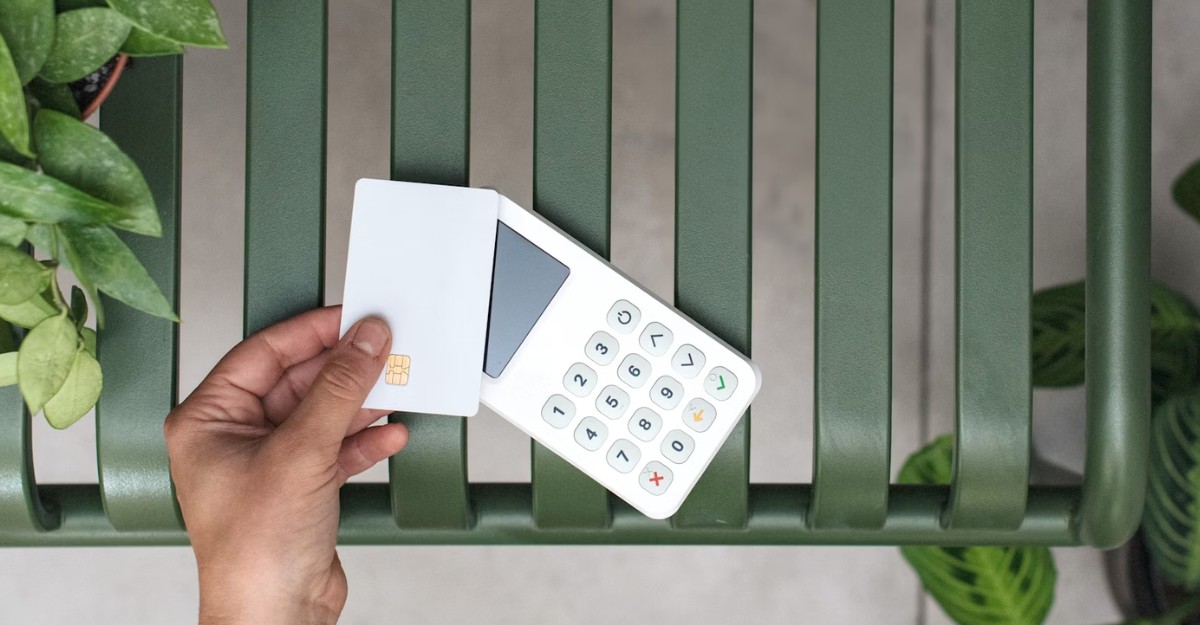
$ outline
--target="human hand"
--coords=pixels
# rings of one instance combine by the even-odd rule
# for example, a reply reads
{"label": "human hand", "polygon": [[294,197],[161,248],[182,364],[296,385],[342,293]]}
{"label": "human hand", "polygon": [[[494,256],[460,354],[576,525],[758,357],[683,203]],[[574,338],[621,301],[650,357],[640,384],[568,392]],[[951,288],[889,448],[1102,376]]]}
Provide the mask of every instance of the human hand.
{"label": "human hand", "polygon": [[388,412],[361,408],[387,358],[391,332],[383,321],[371,318],[360,321],[339,341],[340,306],[312,310],[252,335],[223,358],[197,389],[167,417],[164,429],[176,491],[199,569],[201,624],[335,623],[347,597],[347,581],[335,549],[339,515],[338,489],[350,478],[403,449],[409,434],[401,423],[367,427]]}

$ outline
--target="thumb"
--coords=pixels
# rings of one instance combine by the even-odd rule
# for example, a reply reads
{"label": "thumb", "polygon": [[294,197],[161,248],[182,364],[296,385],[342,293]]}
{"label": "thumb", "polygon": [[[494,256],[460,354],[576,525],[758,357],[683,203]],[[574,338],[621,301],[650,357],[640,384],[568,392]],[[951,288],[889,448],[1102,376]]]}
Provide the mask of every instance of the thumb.
{"label": "thumb", "polygon": [[288,431],[313,444],[338,449],[352,422],[379,376],[390,348],[391,334],[388,325],[378,318],[369,317],[355,323],[332,349],[326,362],[297,408],[280,426],[280,434]]}

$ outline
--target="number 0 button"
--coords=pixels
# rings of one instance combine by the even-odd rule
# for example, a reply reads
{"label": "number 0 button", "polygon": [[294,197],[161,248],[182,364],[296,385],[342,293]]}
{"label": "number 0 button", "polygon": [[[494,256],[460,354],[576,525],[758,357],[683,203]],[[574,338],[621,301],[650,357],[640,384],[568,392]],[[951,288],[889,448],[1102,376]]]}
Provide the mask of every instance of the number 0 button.
{"label": "number 0 button", "polygon": [[585,397],[593,390],[596,385],[596,372],[583,363],[575,363],[568,370],[564,376],[563,381],[565,388],[572,393],[580,397]]}
{"label": "number 0 button", "polygon": [[606,425],[594,417],[589,417],[584,418],[574,432],[574,436],[579,445],[590,451],[598,450],[603,444],[607,437],[608,430]]}
{"label": "number 0 button", "polygon": [[629,441],[624,439],[619,439],[612,445],[607,454],[607,460],[610,465],[620,473],[629,473],[634,469],[640,457],[640,451],[636,445]]}
{"label": "number 0 button", "polygon": [[589,340],[585,347],[585,352],[591,360],[602,366],[607,365],[615,359],[619,348],[616,339],[607,333],[602,331],[597,331]]}
{"label": "number 0 button", "polygon": [[631,303],[625,300],[619,300],[610,310],[607,317],[609,325],[618,332],[627,334],[633,331],[640,321],[640,310]]}
{"label": "number 0 button", "polygon": [[689,458],[694,449],[694,441],[690,436],[679,430],[673,430],[667,434],[661,446],[661,452],[667,459],[677,464],[681,464]]}
{"label": "number 0 button", "polygon": [[559,429],[565,428],[573,418],[575,414],[575,405],[567,398],[559,394],[555,394],[549,398],[542,410],[543,419],[552,426]]}
{"label": "number 0 button", "polygon": [[662,376],[655,383],[650,391],[650,396],[653,402],[665,410],[670,410],[676,407],[681,401],[682,385],[676,380],[668,376]]}

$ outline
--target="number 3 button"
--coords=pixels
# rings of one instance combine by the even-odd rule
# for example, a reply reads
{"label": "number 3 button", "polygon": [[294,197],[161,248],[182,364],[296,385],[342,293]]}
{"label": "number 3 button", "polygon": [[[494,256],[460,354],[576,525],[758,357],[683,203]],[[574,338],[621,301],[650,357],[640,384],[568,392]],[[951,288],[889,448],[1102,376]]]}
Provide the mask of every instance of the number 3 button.
{"label": "number 3 button", "polygon": [[602,366],[607,365],[613,361],[617,354],[618,350],[618,344],[615,338],[603,331],[597,331],[589,340],[585,347],[585,352],[590,359]]}

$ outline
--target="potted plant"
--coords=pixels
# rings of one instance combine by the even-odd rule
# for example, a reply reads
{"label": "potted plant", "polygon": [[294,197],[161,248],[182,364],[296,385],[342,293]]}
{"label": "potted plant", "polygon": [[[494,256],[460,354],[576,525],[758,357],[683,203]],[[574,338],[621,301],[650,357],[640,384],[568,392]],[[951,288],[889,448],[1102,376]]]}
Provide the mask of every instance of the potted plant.
{"label": "potted plant", "polygon": [[[1200,313],[1185,297],[1156,282],[1151,287],[1151,372],[1153,410],[1148,491],[1141,529],[1125,551],[1115,584],[1135,599],[1130,625],[1176,625],[1196,623],[1200,607]],[[1036,625],[1043,622],[1053,602],[1056,573],[1050,549],[1043,547],[902,547],[902,553],[929,592],[952,620],[961,625]],[[1077,386],[1084,382],[1084,286],[1081,282],[1039,291],[1033,298],[1032,383],[1040,388]],[[946,484],[950,482],[953,438],[947,434],[909,457],[899,474],[900,483]],[[1174,200],[1187,213],[1200,220],[1200,165],[1197,161],[1182,174],[1173,187]]]}
{"label": "potted plant", "polygon": [[[226,43],[210,0],[0,0],[0,386],[17,384],[31,414],[43,412],[50,425],[61,429],[77,421],[95,405],[102,387],[102,371],[95,357],[95,331],[84,326],[90,307],[95,310],[98,330],[104,328],[99,292],[149,314],[177,321],[178,317],[142,265],[113,229],[149,236],[162,235],[154,199],[137,165],[104,133],[83,121],[107,97],[133,57],[182,54],[184,46],[225,47]],[[58,285],[58,269],[72,272],[83,288],[73,288],[68,300]],[[23,328],[24,338],[17,347],[12,327]],[[28,253],[31,247],[38,251],[38,259]]]}

